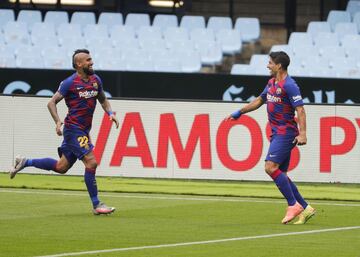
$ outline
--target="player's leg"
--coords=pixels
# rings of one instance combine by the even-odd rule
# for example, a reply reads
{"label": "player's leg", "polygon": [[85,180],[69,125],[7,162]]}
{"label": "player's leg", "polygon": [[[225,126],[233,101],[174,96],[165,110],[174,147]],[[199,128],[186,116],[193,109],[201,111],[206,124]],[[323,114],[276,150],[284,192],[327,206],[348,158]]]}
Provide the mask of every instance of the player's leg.
{"label": "player's leg", "polygon": [[279,164],[274,162],[275,161],[267,160],[265,163],[265,170],[267,174],[271,177],[277,186],[279,190],[283,195],[287,201],[288,205],[291,206],[295,205],[296,201],[295,197],[292,191],[287,175],[280,170],[279,168]]}
{"label": "player's leg", "polygon": [[303,207],[304,211],[298,215],[298,220],[293,224],[300,225],[305,224],[310,218],[314,216],[316,212],[315,208],[314,208],[307,203],[302,196],[298,190],[298,189],[294,182],[292,182],[290,178],[288,178],[293,192],[296,199],[301,205]]}
{"label": "player's leg", "polygon": [[84,178],[87,189],[91,200],[93,205],[93,212],[95,215],[104,214],[109,214],[115,211],[115,207],[109,207],[107,206],[98,199],[98,192],[96,180],[96,172],[97,164],[96,159],[93,153],[93,151],[91,151],[87,153],[87,154],[83,156],[82,160],[85,166],[85,171]]}
{"label": "player's leg", "polygon": [[297,202],[293,192],[287,176],[280,168],[281,164],[287,161],[285,160],[290,160],[290,153],[292,148],[291,141],[284,137],[279,136],[272,139],[266,159],[265,166],[265,170],[269,176],[273,179],[279,190],[283,195],[287,201],[288,205],[287,211],[282,223],[285,224],[292,220],[303,211],[302,206]]}
{"label": "player's leg", "polygon": [[[316,210],[305,201],[294,182],[288,177],[289,183],[290,185],[297,202],[302,206],[304,210],[297,216],[297,220],[294,224],[298,225],[305,224],[309,219],[315,215],[316,211]],[[280,165],[279,169],[285,172],[288,170],[291,155],[289,155],[289,157]]]}
{"label": "player's leg", "polygon": [[10,170],[10,178],[13,179],[19,171],[23,170],[26,167],[34,167],[45,170],[50,170],[54,171],[58,173],[66,173],[66,172],[71,166],[67,159],[63,156],[58,160],[51,158],[50,158],[28,159],[28,158],[20,156],[16,156],[15,163],[14,167]]}

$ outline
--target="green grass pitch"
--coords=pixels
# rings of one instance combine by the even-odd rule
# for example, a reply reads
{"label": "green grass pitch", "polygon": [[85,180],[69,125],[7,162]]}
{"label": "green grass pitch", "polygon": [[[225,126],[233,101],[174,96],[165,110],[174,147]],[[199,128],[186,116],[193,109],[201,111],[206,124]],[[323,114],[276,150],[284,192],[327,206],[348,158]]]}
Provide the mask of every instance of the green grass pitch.
{"label": "green grass pitch", "polygon": [[330,257],[360,257],[360,185],[350,185],[300,184],[299,188],[317,210],[317,215],[306,224],[301,226],[280,224],[287,206],[272,183],[228,182],[111,178],[98,178],[101,199],[106,203],[117,207],[116,213],[108,216],[95,216],[91,214],[90,202],[81,177],[61,176],[43,176],[19,174],[14,180],[10,180],[7,174],[0,174],[0,199],[1,203],[0,220],[0,256],[60,256],[179,257],[239,257],[278,257],[287,256],[298,257],[307,256]]}

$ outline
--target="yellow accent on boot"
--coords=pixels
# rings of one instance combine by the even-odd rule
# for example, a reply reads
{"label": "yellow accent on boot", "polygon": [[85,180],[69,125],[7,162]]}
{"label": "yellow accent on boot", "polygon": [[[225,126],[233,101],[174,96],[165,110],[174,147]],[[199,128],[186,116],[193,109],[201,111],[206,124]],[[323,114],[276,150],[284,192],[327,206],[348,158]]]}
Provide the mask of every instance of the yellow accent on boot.
{"label": "yellow accent on boot", "polygon": [[306,223],[309,219],[315,215],[316,211],[314,208],[309,205],[308,205],[302,213],[298,215],[298,220],[293,224],[298,225],[302,225]]}

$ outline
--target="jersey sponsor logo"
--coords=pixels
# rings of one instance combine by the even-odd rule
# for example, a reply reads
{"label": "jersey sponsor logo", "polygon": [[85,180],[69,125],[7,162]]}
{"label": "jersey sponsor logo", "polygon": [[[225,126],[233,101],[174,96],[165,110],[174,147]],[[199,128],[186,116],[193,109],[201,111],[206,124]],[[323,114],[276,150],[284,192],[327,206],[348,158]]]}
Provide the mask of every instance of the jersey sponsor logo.
{"label": "jersey sponsor logo", "polygon": [[79,97],[86,98],[86,99],[89,98],[96,97],[98,95],[98,91],[92,90],[93,91],[89,91],[79,92]]}
{"label": "jersey sponsor logo", "polygon": [[267,94],[267,100],[268,102],[272,102],[281,103],[282,101],[280,97],[272,96],[274,95]]}
{"label": "jersey sponsor logo", "polygon": [[302,100],[302,99],[301,95],[296,95],[298,96],[293,96],[292,98],[294,102],[296,102]]}

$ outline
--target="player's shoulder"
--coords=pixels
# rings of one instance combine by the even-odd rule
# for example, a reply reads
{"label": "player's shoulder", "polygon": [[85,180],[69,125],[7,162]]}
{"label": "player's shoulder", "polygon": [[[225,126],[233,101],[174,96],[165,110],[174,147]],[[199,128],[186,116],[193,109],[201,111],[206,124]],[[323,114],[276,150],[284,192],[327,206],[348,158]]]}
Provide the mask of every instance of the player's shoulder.
{"label": "player's shoulder", "polygon": [[98,82],[98,83],[102,84],[102,80],[101,80],[100,76],[94,73],[92,76],[92,78]]}
{"label": "player's shoulder", "polygon": [[62,81],[62,84],[69,85],[73,84],[74,81],[77,76],[76,72],[75,74],[74,72],[73,74],[69,76]]}
{"label": "player's shoulder", "polygon": [[284,87],[285,88],[298,88],[298,86],[296,82],[292,77],[288,75],[285,80]]}
{"label": "player's shoulder", "polygon": [[63,95],[65,95],[69,89],[74,83],[73,83],[76,76],[76,73],[75,73],[70,76],[66,78],[62,81],[60,83],[58,91]]}

